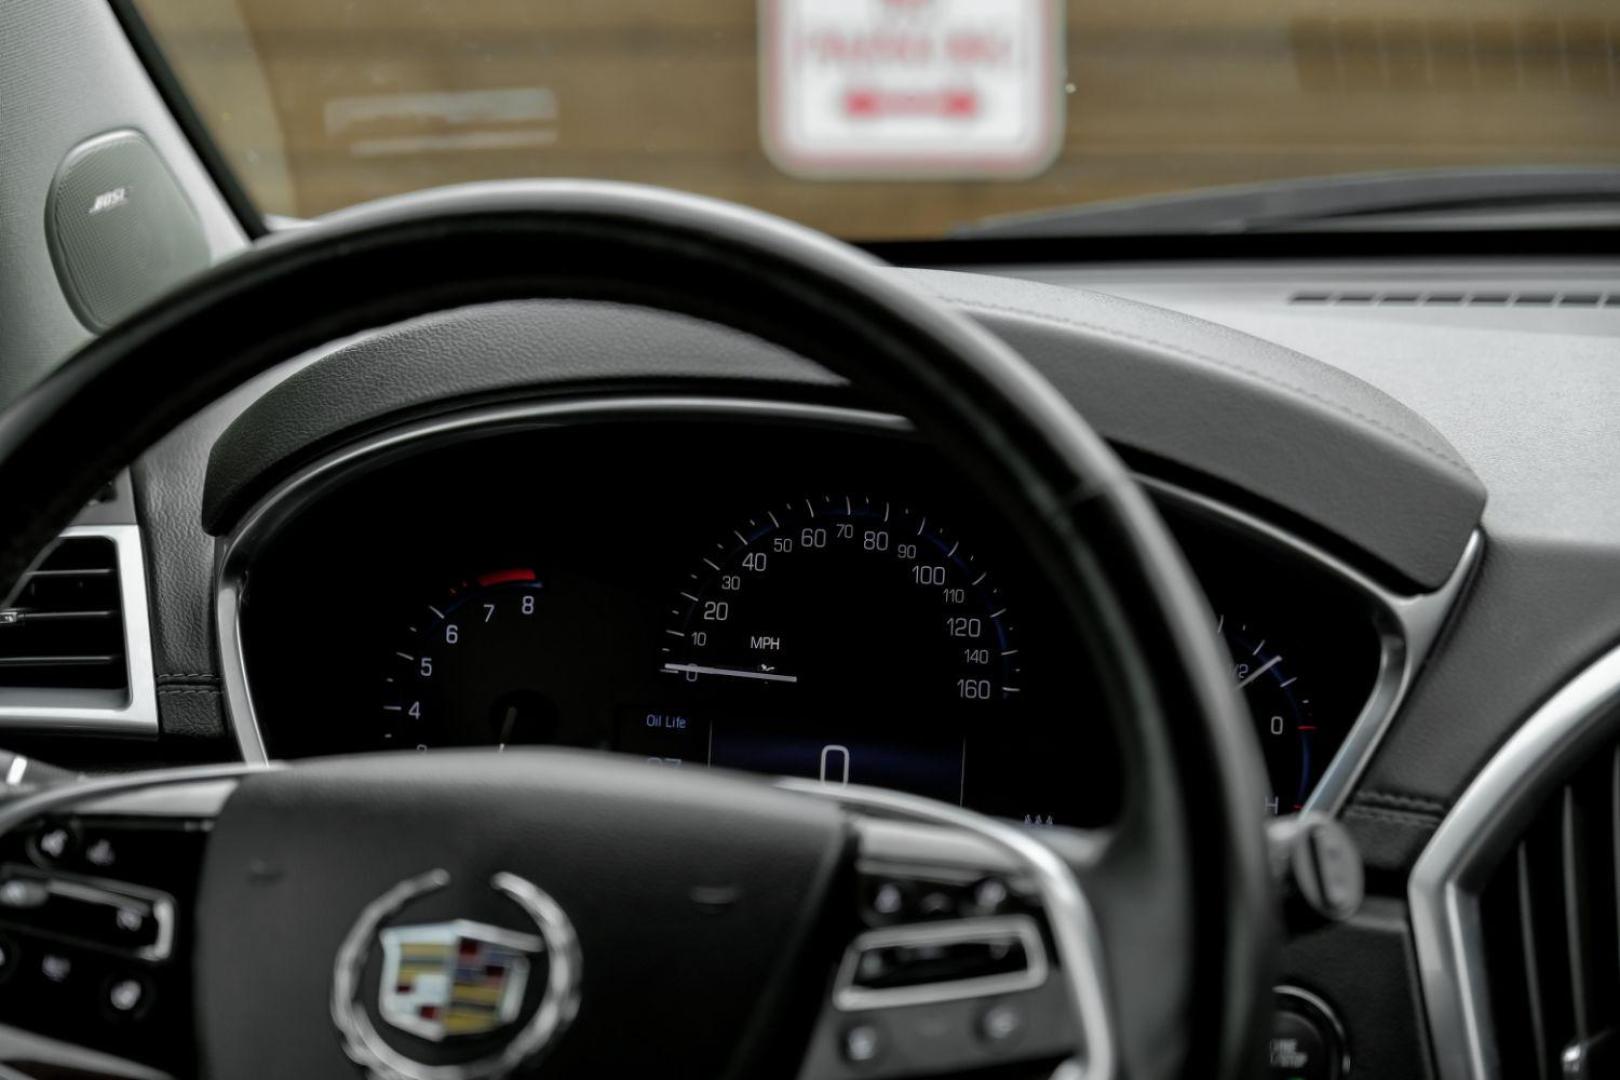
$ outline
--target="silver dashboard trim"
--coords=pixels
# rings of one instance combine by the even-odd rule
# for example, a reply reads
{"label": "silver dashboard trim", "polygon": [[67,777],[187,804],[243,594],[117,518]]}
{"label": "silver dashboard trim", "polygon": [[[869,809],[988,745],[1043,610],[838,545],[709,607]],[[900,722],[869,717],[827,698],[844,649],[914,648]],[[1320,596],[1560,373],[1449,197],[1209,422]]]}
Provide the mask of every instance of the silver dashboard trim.
{"label": "silver dashboard trim", "polygon": [[121,701],[113,702],[115,691],[9,690],[0,695],[0,729],[149,736],[157,736],[159,728],[151,624],[141,530],[136,524],[74,526],[61,531],[60,538],[98,537],[113,540],[117,557],[128,689]]}
{"label": "silver dashboard trim", "polygon": [[[623,420],[630,417],[705,414],[723,418],[782,419],[817,425],[905,433],[913,430],[908,420],[893,414],[835,406],[756,398],[663,395],[579,398],[484,407],[413,423],[359,440],[299,470],[262,497],[219,544],[216,557],[215,608],[225,706],[244,761],[262,764],[270,759],[252,706],[251,683],[243,650],[241,621],[249,568],[260,545],[299,510],[359,467],[372,468],[422,448],[468,435],[546,427],[581,421]],[[1436,592],[1411,596],[1396,593],[1328,552],[1268,522],[1219,501],[1166,482],[1138,476],[1147,489],[1159,497],[1215,515],[1288,550],[1341,579],[1369,600],[1381,642],[1381,661],[1374,688],[1304,809],[1339,815],[1404,699],[1478,562],[1484,541],[1478,531],[1471,537],[1450,579]]]}
{"label": "silver dashboard trim", "polygon": [[1478,564],[1484,545],[1483,533],[1474,531],[1449,579],[1435,592],[1413,595],[1397,593],[1327,551],[1257,517],[1222,502],[1157,479],[1137,477],[1150,492],[1177,504],[1218,517],[1289,551],[1347,583],[1367,600],[1380,641],[1380,661],[1372,690],[1302,810],[1339,816],[1393,721]]}
{"label": "silver dashboard trim", "polygon": [[1481,961],[1485,950],[1478,900],[1491,875],[1532,821],[1551,785],[1561,781],[1620,734],[1620,647],[1591,663],[1549,698],[1509,738],[1471,782],[1420,855],[1409,878],[1408,897],[1421,986],[1440,1080],[1495,1080],[1501,1075]]}

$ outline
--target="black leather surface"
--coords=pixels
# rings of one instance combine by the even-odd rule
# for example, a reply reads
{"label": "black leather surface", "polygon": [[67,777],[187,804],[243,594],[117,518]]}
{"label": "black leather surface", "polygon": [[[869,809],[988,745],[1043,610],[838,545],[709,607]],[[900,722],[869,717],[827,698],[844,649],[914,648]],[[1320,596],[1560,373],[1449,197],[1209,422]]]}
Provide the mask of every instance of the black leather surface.
{"label": "black leather surface", "polygon": [[144,531],[160,729],[164,737],[192,741],[223,739],[227,730],[219,673],[213,604],[213,540],[200,527],[199,515],[208,455],[223,430],[288,372],[273,372],[253,380],[200,412],[142,455],[130,470],[137,519]]}
{"label": "black leather surface", "polygon": [[[1137,1076],[1186,1071],[1217,1077],[1246,1075],[1259,1057],[1273,937],[1267,853],[1250,797],[1262,775],[1247,718],[1236,699],[1198,590],[1161,522],[1119,463],[1050,387],[994,338],[838,244],[760,215],[683,196],[594,184],[505,184],[416,195],[352,212],[274,241],[220,267],[96,341],[0,417],[0,501],[14,516],[0,543],[0,583],[12,582],[100,479],[209,401],[290,355],[354,332],[465,303],[527,297],[580,297],[645,304],[736,325],[861,379],[879,400],[892,396],[971,482],[978,483],[1017,529],[1097,654],[1120,727],[1128,804],[1110,846],[1115,856],[1152,869],[1138,879],[1172,901],[1161,912],[1193,928],[1192,949],[1163,947],[1186,939],[1181,925],[1143,924],[1129,902],[1098,911],[1113,950],[1108,967],[1125,1070]],[[87,429],[106,433],[106,442],[85,443]]]}
{"label": "black leather surface", "polygon": [[[836,960],[856,926],[843,924],[818,943],[815,931],[827,918],[855,922],[855,888],[842,873],[853,860],[851,835],[835,803],[779,790],[763,781],[648,767],[632,759],[564,752],[516,751],[335,759],[249,778],[231,798],[212,831],[200,888],[195,961],[203,997],[203,1075],[348,1080],[358,1073],[342,1052],[329,1016],[334,957],[361,910],[397,884],[439,867],[451,874],[448,887],[409,906],[399,924],[465,917],[532,934],[533,928],[487,885],[495,873],[512,873],[545,891],[565,913],[578,936],[581,984],[579,1014],[540,1065],[539,1075],[558,1077],[651,1076],[705,1078],[792,1075]],[[727,890],[736,900],[718,910],[693,900],[699,890]]]}

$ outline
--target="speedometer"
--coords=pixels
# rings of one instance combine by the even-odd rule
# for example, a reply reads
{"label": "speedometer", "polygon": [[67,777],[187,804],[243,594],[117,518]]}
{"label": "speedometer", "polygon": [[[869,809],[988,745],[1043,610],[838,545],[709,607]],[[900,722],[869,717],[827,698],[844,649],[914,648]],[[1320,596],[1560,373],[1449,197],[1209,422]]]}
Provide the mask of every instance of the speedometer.
{"label": "speedometer", "polygon": [[997,583],[959,536],[916,507],[871,497],[837,494],[781,502],[739,522],[698,557],[668,608],[658,662],[660,676],[683,687],[694,716],[663,714],[663,722],[690,731],[677,758],[739,768],[897,787],[960,803],[972,765],[968,733],[1020,694],[1023,670],[1017,622]]}

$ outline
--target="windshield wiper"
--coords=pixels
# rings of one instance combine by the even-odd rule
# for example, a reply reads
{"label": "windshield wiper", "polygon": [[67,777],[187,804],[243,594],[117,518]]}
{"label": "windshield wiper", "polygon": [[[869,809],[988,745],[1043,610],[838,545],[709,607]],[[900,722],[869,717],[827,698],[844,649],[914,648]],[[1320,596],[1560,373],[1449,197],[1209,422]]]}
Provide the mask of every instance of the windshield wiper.
{"label": "windshield wiper", "polygon": [[955,228],[951,236],[970,239],[1024,239],[1075,236],[1188,235],[1290,231],[1607,228],[1620,227],[1620,169],[1605,167],[1525,167],[1364,173],[1202,189],[1184,193],[1106,201],[990,218]]}

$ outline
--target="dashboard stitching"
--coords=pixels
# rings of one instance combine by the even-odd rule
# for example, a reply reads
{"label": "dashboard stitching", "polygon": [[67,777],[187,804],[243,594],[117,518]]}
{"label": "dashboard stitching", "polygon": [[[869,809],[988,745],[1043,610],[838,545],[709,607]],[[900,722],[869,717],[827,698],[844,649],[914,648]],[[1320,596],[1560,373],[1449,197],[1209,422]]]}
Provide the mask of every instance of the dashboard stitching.
{"label": "dashboard stitching", "polygon": [[1339,402],[1299,386],[1279,380],[1264,372],[1153,338],[1122,331],[1103,325],[1049,314],[1020,307],[945,296],[946,301],[965,310],[987,314],[996,313],[1016,315],[1053,325],[1070,327],[1102,334],[1114,339],[1147,345],[1244,375],[1289,392],[1374,427],[1449,467],[1472,476],[1472,471],[1465,463],[1433,446]]}
{"label": "dashboard stitching", "polygon": [[1392,792],[1364,791],[1356,795],[1356,801],[1391,807],[1404,808],[1441,815],[1446,810],[1446,804],[1438,800]]}
{"label": "dashboard stitching", "polygon": [[1415,829],[1431,830],[1437,827],[1442,819],[1437,815],[1410,811],[1384,810],[1357,806],[1353,806],[1345,811],[1345,817],[1400,825]]}

